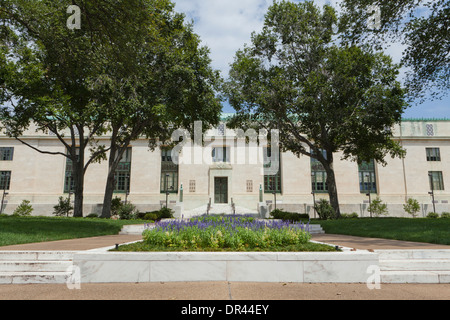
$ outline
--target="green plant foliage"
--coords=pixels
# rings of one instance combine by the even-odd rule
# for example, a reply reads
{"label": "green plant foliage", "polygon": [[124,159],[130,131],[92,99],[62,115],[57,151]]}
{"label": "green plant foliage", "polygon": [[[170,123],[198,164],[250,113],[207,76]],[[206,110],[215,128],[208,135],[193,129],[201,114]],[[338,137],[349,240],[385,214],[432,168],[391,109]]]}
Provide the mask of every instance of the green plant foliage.
{"label": "green plant foliage", "polygon": [[444,212],[441,214],[441,218],[450,218],[450,213],[448,212]]}
{"label": "green plant foliage", "polygon": [[439,214],[434,212],[431,212],[427,214],[427,218],[434,219],[435,219],[439,218]]}
{"label": "green plant foliage", "polygon": [[59,196],[59,200],[58,204],[53,207],[55,209],[54,210],[53,214],[57,216],[64,216],[68,217],[73,209],[73,206],[71,205],[70,200],[69,198],[65,198],[61,196],[60,198]]}
{"label": "green plant foliage", "polygon": [[411,198],[409,198],[404,206],[403,205],[405,212],[406,212],[411,215],[415,218],[420,210],[420,206],[419,202],[415,199]]}
{"label": "green plant foliage", "polygon": [[337,216],[335,216],[335,212],[334,210],[328,201],[324,199],[320,199],[320,200],[315,206],[316,212],[318,213],[319,217],[322,220],[326,220],[333,219]]}
{"label": "green plant foliage", "polygon": [[14,216],[19,216],[23,217],[30,216],[33,211],[32,204],[31,206],[30,201],[26,200],[23,200],[21,204],[14,210],[13,215]]}
{"label": "green plant foliage", "polygon": [[297,224],[293,225],[288,222],[272,221],[259,221],[250,217],[234,216],[210,216],[197,218],[186,221],[173,220],[157,224],[156,228],[147,230],[143,232],[144,242],[148,245],[159,247],[174,248],[192,249],[196,250],[201,249],[216,250],[229,249],[239,251],[244,251],[253,249],[264,250],[273,247],[293,246],[307,244],[312,236],[306,231],[304,224]]}
{"label": "green plant foliage", "polygon": [[136,208],[133,204],[128,202],[129,203],[123,204],[122,204],[118,210],[118,214],[121,220],[129,220],[134,219],[138,212]]}
{"label": "green plant foliage", "polygon": [[388,213],[387,204],[383,203],[381,199],[378,196],[377,198],[373,200],[371,204],[369,206],[368,211],[378,217],[380,216],[387,215],[388,215]]}
{"label": "green plant foliage", "polygon": [[296,222],[303,220],[309,220],[309,215],[307,214],[301,214],[290,212],[285,212],[284,210],[280,209],[274,209],[269,215],[275,219],[280,219],[285,221],[289,221]]}

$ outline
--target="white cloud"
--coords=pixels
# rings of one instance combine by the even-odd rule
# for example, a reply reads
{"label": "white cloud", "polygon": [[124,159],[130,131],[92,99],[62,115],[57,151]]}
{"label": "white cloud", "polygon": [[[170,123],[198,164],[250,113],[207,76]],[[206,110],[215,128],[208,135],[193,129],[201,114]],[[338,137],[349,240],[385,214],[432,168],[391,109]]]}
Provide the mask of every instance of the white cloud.
{"label": "white cloud", "polygon": [[175,0],[176,5],[175,11],[185,13],[188,20],[194,20],[194,29],[196,33],[200,35],[203,44],[210,48],[214,67],[222,71],[222,76],[227,77],[229,65],[233,60],[236,51],[243,47],[245,43],[250,42],[252,32],[261,30],[264,22],[264,16],[273,0]]}
{"label": "white cloud", "polygon": [[[244,47],[245,43],[250,44],[252,32],[261,32],[264,22],[264,17],[268,9],[272,4],[274,0],[173,0],[176,5],[174,10],[186,14],[186,19],[194,21],[194,30],[200,37],[203,44],[210,48],[213,68],[221,71],[224,78],[228,78],[229,65],[233,62],[236,51]],[[393,57],[394,62],[400,62],[404,48],[401,44],[392,44],[385,52]],[[316,0],[315,3],[320,7],[327,3],[331,5],[339,11],[339,6],[342,0]],[[443,103],[447,106],[437,108],[435,103],[429,103],[435,107],[437,114],[442,114],[443,109],[448,109],[448,104],[450,98]],[[405,70],[402,70],[400,78],[404,78]],[[299,2],[303,0],[294,0],[294,2]],[[448,115],[448,111],[443,113]]]}
{"label": "white cloud", "polygon": [[[227,77],[229,69],[229,64],[233,62],[236,51],[242,48],[251,41],[251,34],[262,30],[265,15],[269,7],[273,4],[273,0],[173,0],[176,5],[175,11],[184,13],[188,20],[194,20],[194,30],[201,38],[203,44],[210,48],[211,52],[210,56],[213,61],[213,67],[222,71],[222,76]],[[327,3],[330,4],[337,9],[342,0],[319,0],[314,2],[320,7]]]}

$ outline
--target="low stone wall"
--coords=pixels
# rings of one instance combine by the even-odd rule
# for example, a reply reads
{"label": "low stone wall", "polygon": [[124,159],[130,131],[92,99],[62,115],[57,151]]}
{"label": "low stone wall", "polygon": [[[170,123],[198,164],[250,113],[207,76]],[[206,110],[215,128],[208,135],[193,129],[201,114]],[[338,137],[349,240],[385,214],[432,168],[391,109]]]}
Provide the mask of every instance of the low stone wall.
{"label": "low stone wall", "polygon": [[250,282],[269,282],[316,283],[365,283],[369,277],[368,271],[370,267],[379,265],[378,255],[367,251],[324,253],[307,252],[303,253],[126,253],[104,252],[87,252],[75,254],[73,260],[74,266],[79,268],[81,276],[81,283],[138,283],[161,282],[210,281]]}

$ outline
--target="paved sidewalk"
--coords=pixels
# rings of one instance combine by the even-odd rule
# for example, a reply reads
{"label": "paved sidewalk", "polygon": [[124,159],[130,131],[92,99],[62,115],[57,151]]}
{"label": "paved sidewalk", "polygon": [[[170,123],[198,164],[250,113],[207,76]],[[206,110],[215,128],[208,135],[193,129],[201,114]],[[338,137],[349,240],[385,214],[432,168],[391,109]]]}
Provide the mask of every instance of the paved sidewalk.
{"label": "paved sidewalk", "polygon": [[123,244],[141,240],[143,236],[135,235],[114,235],[110,236],[106,236],[78,239],[57,241],[49,242],[28,244],[16,245],[0,247],[0,251],[84,251],[115,246],[117,244]]}
{"label": "paved sidewalk", "polygon": [[[69,290],[66,285],[51,285],[39,284],[17,285],[0,285],[0,300],[165,300],[169,301],[184,300],[188,301],[203,300],[219,300],[228,301],[251,300],[255,301],[278,300],[450,300],[450,284],[383,284],[380,290],[369,290],[365,284],[340,284],[246,283],[212,282],[184,282],[180,283],[115,284],[82,284],[80,290]],[[122,244],[141,240],[142,236],[130,235],[118,235],[89,238],[0,247],[0,251],[81,251],[112,247],[116,244]],[[450,246],[435,245],[392,240],[321,234],[313,236],[313,240],[356,249],[450,249]],[[171,310],[178,313],[178,310]]]}
{"label": "paved sidewalk", "polygon": [[441,245],[403,241],[385,239],[371,238],[359,237],[343,235],[319,234],[311,236],[314,241],[315,241],[342,246],[345,247],[354,248],[360,250],[387,250],[400,249],[404,250],[421,249],[450,249],[450,245]]}
{"label": "paved sidewalk", "polygon": [[[260,304],[264,301],[327,300],[450,300],[450,285],[446,284],[382,284],[380,290],[369,290],[366,284],[320,284],[298,283],[247,283],[213,282],[192,282],[160,283],[143,283],[137,284],[133,283],[115,284],[82,284],[79,290],[69,290],[66,285],[51,285],[39,284],[17,285],[0,285],[0,300],[133,300],[174,301],[195,301],[199,300],[212,301],[228,301],[239,304],[239,301],[255,301],[254,304]],[[157,303],[152,304],[146,304],[146,308],[156,310],[162,307]],[[298,310],[298,302],[286,305],[289,310]],[[173,307],[169,304],[170,308],[165,311],[178,313],[182,310],[174,310],[178,305],[174,303]],[[193,305],[202,306],[201,302]],[[189,302],[179,305],[187,306]]]}

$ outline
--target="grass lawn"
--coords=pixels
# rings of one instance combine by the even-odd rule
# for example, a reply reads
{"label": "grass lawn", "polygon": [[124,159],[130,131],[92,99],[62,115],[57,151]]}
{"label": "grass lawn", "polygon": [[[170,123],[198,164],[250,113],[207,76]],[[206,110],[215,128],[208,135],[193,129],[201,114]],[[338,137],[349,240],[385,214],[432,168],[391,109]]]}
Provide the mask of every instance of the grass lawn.
{"label": "grass lawn", "polygon": [[390,239],[437,244],[450,245],[450,219],[444,218],[437,219],[421,218],[361,218],[357,219],[349,219],[322,221],[315,221],[311,223],[319,223],[327,234],[337,234],[357,236]]}
{"label": "grass lawn", "polygon": [[62,240],[92,237],[107,235],[117,235],[125,224],[135,224],[144,223],[143,221],[113,220],[102,219],[80,218],[42,217],[24,217],[0,216],[0,247],[10,245]]}

